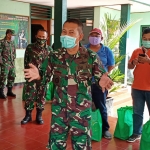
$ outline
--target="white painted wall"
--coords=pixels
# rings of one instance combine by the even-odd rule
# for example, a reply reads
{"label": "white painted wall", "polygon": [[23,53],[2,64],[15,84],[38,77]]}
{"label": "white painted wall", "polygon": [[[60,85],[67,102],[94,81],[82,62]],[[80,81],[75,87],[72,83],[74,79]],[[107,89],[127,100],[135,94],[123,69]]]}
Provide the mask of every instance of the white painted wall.
{"label": "white painted wall", "polygon": [[29,3],[18,2],[9,0],[0,0],[0,13],[13,14],[17,15],[30,16],[30,7]]}
{"label": "white painted wall", "polygon": [[106,13],[107,13],[111,14],[112,18],[115,18],[116,20],[120,19],[120,11],[112,9],[105,7],[95,7],[94,10],[94,22],[93,27],[95,28],[99,28],[100,27],[100,23],[103,22],[105,12]]}
{"label": "white painted wall", "polygon": [[116,20],[120,19],[120,11],[118,10],[112,9],[105,7],[101,7],[100,14],[101,12],[100,17],[100,21],[104,20],[103,19],[104,14],[108,12],[110,14],[112,14],[110,15],[116,19]]}
{"label": "white painted wall", "polygon": [[131,54],[132,53],[134,49],[138,48],[140,43],[140,37],[141,39],[140,34],[140,29],[141,25],[150,25],[150,21],[149,17],[150,19],[149,15],[150,17],[150,12],[147,12],[143,13],[132,13],[131,16],[131,20],[143,19],[135,25],[135,26],[130,29],[129,36],[129,40],[127,52],[128,52],[130,56]]}

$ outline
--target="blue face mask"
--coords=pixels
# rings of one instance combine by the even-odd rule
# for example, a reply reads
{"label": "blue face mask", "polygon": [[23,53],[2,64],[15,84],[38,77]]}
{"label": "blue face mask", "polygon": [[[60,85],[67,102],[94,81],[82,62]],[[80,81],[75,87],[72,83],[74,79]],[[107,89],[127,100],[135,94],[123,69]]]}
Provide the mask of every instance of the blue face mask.
{"label": "blue face mask", "polygon": [[142,40],[142,45],[146,48],[150,48],[150,41]]}
{"label": "blue face mask", "polygon": [[69,36],[65,36],[67,35],[63,36],[60,36],[60,40],[62,44],[62,47],[67,48],[74,48],[76,45],[75,41],[76,43],[76,38]]}

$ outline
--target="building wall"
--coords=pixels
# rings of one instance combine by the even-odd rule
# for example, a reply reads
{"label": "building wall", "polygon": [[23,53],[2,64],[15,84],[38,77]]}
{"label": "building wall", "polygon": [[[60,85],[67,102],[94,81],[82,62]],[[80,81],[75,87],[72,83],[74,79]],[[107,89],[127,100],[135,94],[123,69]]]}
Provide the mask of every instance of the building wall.
{"label": "building wall", "polygon": [[149,15],[150,17],[150,12],[146,12],[144,13],[132,13],[131,16],[131,20],[135,20],[142,19],[141,21],[137,23],[134,27],[130,29],[129,36],[129,46],[127,52],[128,50],[129,55],[131,55],[132,51],[137,48],[139,47],[140,43],[140,37],[141,39],[140,34],[140,29],[141,25],[149,25],[150,27],[150,22]]}
{"label": "building wall", "polygon": [[118,10],[112,9],[105,7],[101,7],[100,13],[101,17],[100,16],[100,21],[103,21],[104,14],[108,12],[110,15],[111,13],[112,18],[116,19],[116,20],[120,19],[120,11]]}
{"label": "building wall", "polygon": [[111,17],[117,20],[120,18],[120,11],[113,9],[112,9],[105,7],[95,7],[94,10],[94,26],[93,24],[94,28],[100,28],[101,21],[102,23],[103,21],[105,12],[106,13],[112,14],[111,15]]}
{"label": "building wall", "polygon": [[27,3],[18,2],[9,0],[0,0],[0,13],[13,14],[26,16],[30,16],[30,10],[29,12],[30,8],[30,5]]}

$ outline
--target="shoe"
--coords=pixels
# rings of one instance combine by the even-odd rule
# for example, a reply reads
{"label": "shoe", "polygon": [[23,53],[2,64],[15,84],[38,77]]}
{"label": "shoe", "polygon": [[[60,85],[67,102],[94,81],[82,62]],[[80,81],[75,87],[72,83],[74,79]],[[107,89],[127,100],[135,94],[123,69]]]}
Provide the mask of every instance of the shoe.
{"label": "shoe", "polygon": [[4,89],[2,88],[0,88],[0,99],[6,99],[6,97],[4,93]]}
{"label": "shoe", "polygon": [[104,133],[103,131],[103,137],[107,139],[112,139],[112,135],[111,134],[109,131],[105,131]]}
{"label": "shoe", "polygon": [[41,126],[44,122],[42,118],[42,111],[45,109],[42,109],[36,108],[37,111],[36,116],[36,121],[38,125],[39,123]]}
{"label": "shoe", "polygon": [[134,142],[140,139],[141,137],[141,135],[132,134],[127,140],[127,142]]}
{"label": "shoe", "polygon": [[8,89],[7,96],[14,97],[16,97],[16,93],[15,95],[12,91],[12,87],[8,87]]}
{"label": "shoe", "polygon": [[21,124],[26,124],[31,121],[32,121],[32,119],[31,114],[32,110],[26,110],[26,114],[22,121],[21,120]]}

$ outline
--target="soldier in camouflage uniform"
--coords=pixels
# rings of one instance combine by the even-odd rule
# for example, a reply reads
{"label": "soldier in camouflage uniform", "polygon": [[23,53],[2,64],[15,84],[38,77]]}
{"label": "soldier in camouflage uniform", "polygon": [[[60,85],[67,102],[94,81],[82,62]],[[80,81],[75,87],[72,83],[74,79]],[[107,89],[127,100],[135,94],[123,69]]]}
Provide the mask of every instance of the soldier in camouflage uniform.
{"label": "soldier in camouflage uniform", "polygon": [[6,97],[4,93],[4,89],[6,84],[6,79],[7,81],[7,87],[8,89],[7,96],[16,97],[16,95],[12,92],[12,88],[15,80],[16,75],[15,70],[15,65],[16,51],[15,44],[13,40],[14,39],[15,31],[10,29],[7,29],[6,31],[6,35],[4,39],[0,40],[0,66],[1,70],[0,75],[0,97],[1,99],[5,99]]}
{"label": "soldier in camouflage uniform", "polygon": [[[46,81],[43,85],[40,81],[36,81],[28,82],[28,79],[26,79],[26,82],[23,89],[23,101],[25,101],[25,106],[26,114],[25,118],[21,121],[21,124],[25,124],[32,120],[31,113],[34,108],[34,102],[36,102],[36,108],[37,112],[36,117],[36,122],[39,124],[43,124],[42,113],[42,112],[44,109],[45,99],[45,95],[47,84],[47,82]],[[34,64],[38,69],[39,67],[40,69],[41,65],[45,66],[44,61],[48,56],[51,49],[51,47],[46,44],[47,38],[48,40],[48,35],[47,31],[40,29],[42,30],[38,30],[36,37],[37,41],[35,43],[31,44],[28,45],[25,52],[24,63],[24,67],[25,69],[29,68],[29,63],[30,63]]]}
{"label": "soldier in camouflage uniform", "polygon": [[55,85],[55,91],[53,100],[52,105],[52,110],[51,127],[49,141],[48,145],[48,149],[53,150],[65,150],[67,145],[66,143],[69,131],[71,132],[72,148],[75,150],[92,150],[91,143],[91,110],[92,100],[89,93],[91,84],[91,79],[93,75],[98,83],[103,89],[109,89],[113,83],[104,72],[102,65],[96,54],[90,50],[83,47],[78,43],[83,37],[82,23],[76,19],[69,19],[64,23],[62,33],[60,38],[62,43],[62,48],[52,51],[49,56],[48,61],[49,62],[46,73],[42,67],[39,74],[37,69],[34,65],[30,64],[31,69],[25,69],[25,78],[30,78],[29,81],[31,81],[35,79],[45,81],[45,75],[48,81],[51,75],[53,75],[53,81]]}

